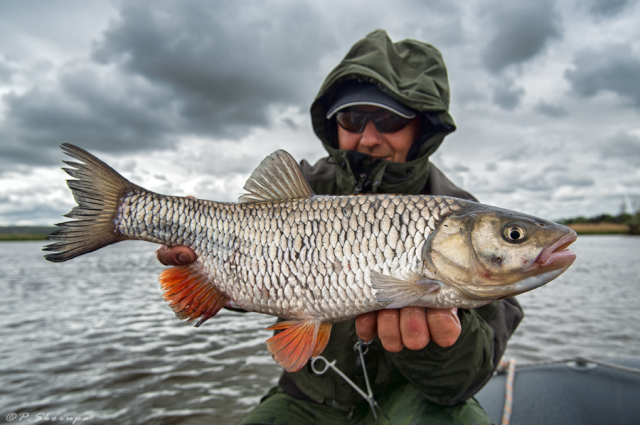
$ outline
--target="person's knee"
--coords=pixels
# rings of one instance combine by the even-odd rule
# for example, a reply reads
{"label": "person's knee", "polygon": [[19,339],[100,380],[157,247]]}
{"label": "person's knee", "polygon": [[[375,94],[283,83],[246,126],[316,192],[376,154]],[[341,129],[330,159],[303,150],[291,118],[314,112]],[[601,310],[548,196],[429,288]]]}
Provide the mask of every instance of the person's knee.
{"label": "person's knee", "polygon": [[265,397],[261,400],[260,404],[246,414],[237,425],[307,425],[313,423],[321,424],[328,423],[336,424],[335,420],[326,421],[326,406],[296,399],[288,395],[279,387],[275,387],[270,390]]}
{"label": "person's knee", "polygon": [[475,399],[470,399],[465,402],[452,406],[443,406],[429,400],[412,385],[408,383],[384,394],[378,402],[382,409],[391,420],[387,423],[411,425],[427,423],[431,425],[446,424],[458,424],[489,425],[493,424],[484,410]]}
{"label": "person's knee", "polygon": [[282,413],[284,405],[286,405],[286,396],[279,387],[274,387],[263,397],[258,405],[253,409],[245,414],[238,424],[239,425],[275,425],[286,424],[286,422],[278,421],[278,412]]}

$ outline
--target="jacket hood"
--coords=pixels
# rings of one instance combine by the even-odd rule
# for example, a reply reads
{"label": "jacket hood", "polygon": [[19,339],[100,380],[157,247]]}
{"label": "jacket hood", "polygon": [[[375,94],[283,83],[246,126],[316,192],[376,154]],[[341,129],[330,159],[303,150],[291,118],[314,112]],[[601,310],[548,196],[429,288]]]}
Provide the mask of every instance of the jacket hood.
{"label": "jacket hood", "polygon": [[[448,111],[450,95],[446,68],[441,54],[433,45],[409,39],[394,43],[384,30],[376,30],[355,44],[340,63],[328,75],[311,107],[312,126],[336,165],[338,185],[343,193],[365,192],[412,193],[420,190],[428,178],[429,156],[437,150],[446,135],[455,130],[455,123]],[[338,149],[335,119],[327,120],[326,115],[342,83],[353,80],[377,85],[379,89],[404,105],[418,112],[421,123],[421,132],[409,154],[408,163],[395,163],[388,161],[373,161],[370,156],[350,151],[342,151]],[[366,174],[365,182],[359,177]]]}

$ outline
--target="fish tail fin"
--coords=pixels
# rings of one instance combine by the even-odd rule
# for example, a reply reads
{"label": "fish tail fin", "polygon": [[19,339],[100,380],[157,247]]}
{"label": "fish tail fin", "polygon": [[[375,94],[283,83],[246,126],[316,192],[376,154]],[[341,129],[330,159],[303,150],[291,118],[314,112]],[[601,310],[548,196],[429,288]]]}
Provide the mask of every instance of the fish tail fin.
{"label": "fish tail fin", "polygon": [[84,163],[62,161],[73,168],[62,168],[65,172],[76,179],[66,181],[78,205],[63,216],[75,220],[57,224],[61,228],[48,235],[48,240],[59,241],[44,247],[42,251],[52,251],[56,253],[43,256],[50,262],[63,262],[128,238],[118,233],[113,222],[124,192],[140,188],[127,180],[106,164],[86,151],[73,145],[65,143],[61,145],[62,150],[68,155]]}

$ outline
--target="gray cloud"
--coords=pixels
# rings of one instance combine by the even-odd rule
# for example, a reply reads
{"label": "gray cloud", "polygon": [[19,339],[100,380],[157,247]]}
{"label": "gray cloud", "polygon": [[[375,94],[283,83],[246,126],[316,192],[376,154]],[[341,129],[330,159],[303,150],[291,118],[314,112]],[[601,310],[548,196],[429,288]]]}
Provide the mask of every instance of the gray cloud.
{"label": "gray cloud", "polygon": [[[119,19],[112,25],[94,51],[94,59],[103,64],[117,63],[125,72],[142,78],[170,95],[170,100],[161,107],[175,109],[183,131],[226,137],[236,137],[252,126],[265,126],[268,122],[269,105],[294,105],[307,107],[322,77],[318,74],[323,53],[334,48],[337,44],[332,32],[324,30],[320,12],[310,3],[253,2],[233,3],[217,2],[214,7],[208,0],[187,2],[161,1],[159,7],[150,8],[144,3],[124,3]],[[263,14],[264,9],[269,9],[270,14]]]}
{"label": "gray cloud", "polygon": [[208,174],[213,176],[222,177],[237,174],[248,174],[256,168],[263,158],[261,152],[245,153],[239,156],[234,155],[230,152],[216,152],[216,154],[207,155],[208,162],[198,161],[198,157],[204,156],[199,152],[192,151],[183,153],[180,158],[176,159],[176,162],[203,174]]}
{"label": "gray cloud", "polygon": [[509,84],[505,84],[495,88],[493,94],[493,102],[497,105],[503,109],[508,110],[513,110],[519,106],[523,95],[526,94],[522,88],[512,86]]}
{"label": "gray cloud", "polygon": [[499,162],[507,161],[511,161],[518,162],[524,158],[528,158],[533,157],[534,153],[533,149],[529,146],[522,144],[518,142],[513,142],[511,146],[503,148],[501,152],[497,152]]}
{"label": "gray cloud", "polygon": [[544,167],[543,170],[545,172],[568,172],[571,170],[565,165],[556,163]]}
{"label": "gray cloud", "polygon": [[561,33],[560,19],[551,0],[544,0],[533,2],[502,2],[495,4],[490,13],[489,28],[493,28],[494,32],[483,51],[483,61],[486,68],[493,72],[499,72],[512,65],[523,63],[541,53],[552,39],[559,37]]}
{"label": "gray cloud", "polygon": [[[233,139],[240,138],[256,127],[270,125],[270,116],[273,106],[295,106],[307,109],[322,78],[321,62],[324,52],[337,49],[334,32],[326,30],[323,14],[310,3],[243,2],[240,6],[222,2],[215,4],[203,0],[190,2],[161,1],[150,9],[146,4],[122,2],[119,15],[93,46],[92,61],[75,61],[60,68],[51,79],[30,79],[30,88],[4,95],[5,118],[0,129],[0,165],[7,169],[16,163],[40,165],[57,163],[57,146],[64,142],[76,144],[94,151],[135,151],[164,149],[174,146],[179,136],[192,135]],[[1,59],[0,74],[10,76],[13,64]]]}
{"label": "gray cloud", "polygon": [[589,12],[594,16],[598,18],[610,18],[620,14],[624,10],[626,9],[629,4],[631,4],[631,0],[591,0],[587,3]]}
{"label": "gray cloud", "polygon": [[23,193],[18,189],[10,190],[10,187],[3,187],[5,194],[0,195],[0,224],[15,224],[27,221],[48,225],[65,221],[62,215],[69,211],[69,205],[60,201],[60,198],[51,196],[53,187],[46,185],[41,186],[35,185],[30,187],[28,193]]}
{"label": "gray cloud", "polygon": [[[531,192],[537,194],[536,196],[542,196],[546,193],[548,196],[561,187],[566,186],[574,188],[581,188],[594,186],[595,182],[591,176],[577,175],[573,172],[543,172],[529,173],[527,169],[512,169],[506,172],[498,172],[491,175],[491,177],[481,184],[481,188],[474,190],[479,194],[491,196],[494,193],[504,194],[521,193],[522,191]],[[471,180],[476,181],[480,181],[481,179],[472,177]]]}
{"label": "gray cloud", "polygon": [[0,55],[0,81],[5,83],[11,80],[16,73],[17,72],[16,65],[11,61],[2,55]]}
{"label": "gray cloud", "polygon": [[550,178],[550,181],[553,187],[567,186],[578,187],[589,187],[594,185],[595,181],[592,177],[588,176],[581,175],[577,175],[571,172],[561,173],[563,174],[558,173]]}
{"label": "gray cloud", "polygon": [[0,1],[0,50],[9,57],[28,58],[35,60],[47,60],[53,52],[68,54],[72,52],[78,52],[85,48],[93,36],[102,29],[111,15],[113,7],[110,0],[93,0],[89,3],[75,0],[60,0],[53,2],[46,0],[31,0],[27,1]]}
{"label": "gray cloud", "polygon": [[[46,165],[58,163],[58,145],[66,141],[94,151],[136,152],[173,148],[181,137],[195,136],[231,140],[241,139],[256,128],[273,126],[273,112],[279,108],[292,107],[307,110],[330,64],[335,64],[353,43],[381,23],[377,12],[362,9],[355,20],[352,13],[360,6],[344,6],[344,13],[335,17],[313,2],[284,3],[277,1],[215,2],[196,0],[187,3],[171,0],[160,0],[151,9],[143,2],[120,2],[106,30],[94,41],[87,57],[76,56],[73,61],[54,64],[45,72],[21,77],[27,85],[5,95],[2,101],[5,114],[0,131],[0,163],[6,171],[15,164]],[[415,9],[432,10],[438,16],[456,16],[454,8],[407,3],[400,6],[404,17],[393,24],[399,27],[437,34],[440,24],[417,26]],[[13,12],[31,28],[32,23],[25,8],[14,8]],[[12,63],[0,58],[0,76],[14,72]],[[57,33],[70,33],[56,28]],[[74,9],[73,16],[81,12]]]}
{"label": "gray cloud", "polygon": [[564,107],[557,105],[552,104],[542,101],[535,106],[535,111],[541,114],[553,118],[557,118],[564,117],[568,115],[568,111]]}
{"label": "gray cloud", "polygon": [[4,211],[1,217],[2,221],[9,224],[14,224],[23,222],[27,218],[30,222],[39,223],[45,225],[51,225],[66,221],[66,220],[62,215],[69,211],[67,206],[53,205],[26,205],[13,208],[9,211]]}
{"label": "gray cloud", "polygon": [[54,153],[62,142],[76,144],[88,149],[107,151],[138,151],[143,149],[168,147],[169,143],[168,135],[172,130],[163,119],[163,113],[155,110],[162,97],[145,91],[144,87],[139,87],[131,80],[121,79],[117,84],[87,68],[67,71],[60,75],[56,85],[36,86],[21,94],[9,94],[3,99],[7,109],[4,124],[0,132],[3,142],[0,148],[0,164],[7,165],[15,163],[40,165],[57,163],[59,156]]}
{"label": "gray cloud", "polygon": [[636,107],[640,108],[640,57],[632,51],[628,45],[615,44],[606,46],[600,49],[583,50],[576,54],[574,61],[575,69],[566,71],[565,76],[571,85],[573,93],[580,97],[587,98],[592,97],[602,91],[612,92],[631,101]]}
{"label": "gray cloud", "polygon": [[601,159],[618,159],[633,166],[640,166],[640,137],[634,135],[623,133],[618,133],[600,148]]}
{"label": "gray cloud", "polygon": [[520,181],[518,185],[515,189],[518,190],[524,190],[534,192],[549,192],[553,188],[553,184],[544,176],[535,176],[532,178],[530,178]]}
{"label": "gray cloud", "polygon": [[[282,146],[294,151],[297,158],[317,159],[323,153],[310,128],[307,110],[322,80],[353,43],[375,28],[385,28],[395,41],[407,37],[431,42],[443,50],[452,80],[452,110],[460,128],[444,146],[441,157],[452,166],[444,170],[458,184],[481,196],[482,201],[556,214],[595,214],[604,208],[612,186],[637,187],[640,154],[634,121],[640,102],[638,47],[633,26],[640,9],[629,0],[588,0],[582,3],[481,1],[470,4],[429,0],[405,0],[398,2],[282,2],[274,0],[231,2],[160,0],[151,7],[138,1],[98,0],[91,2],[34,0],[0,5],[0,187],[8,191],[23,174],[25,185],[0,202],[1,221],[46,221],[30,198],[41,174],[62,183],[62,173],[50,174],[40,168],[28,177],[31,165],[60,165],[59,143],[70,142],[87,148],[106,159],[133,181],[164,193],[192,194],[213,199],[235,199],[244,178],[269,150]],[[556,74],[575,54],[574,65],[562,81]],[[610,104],[613,92],[622,98],[613,109]],[[51,199],[51,189],[63,190],[52,184],[41,198]],[[603,102],[583,100],[604,93]],[[607,45],[614,35],[620,46]],[[62,206],[52,217],[68,210]],[[567,203],[570,197],[584,202]],[[602,16],[602,25],[592,25]]]}
{"label": "gray cloud", "polygon": [[470,168],[468,166],[461,164],[455,164],[454,166],[450,168],[451,171],[457,173],[466,172],[470,171]]}

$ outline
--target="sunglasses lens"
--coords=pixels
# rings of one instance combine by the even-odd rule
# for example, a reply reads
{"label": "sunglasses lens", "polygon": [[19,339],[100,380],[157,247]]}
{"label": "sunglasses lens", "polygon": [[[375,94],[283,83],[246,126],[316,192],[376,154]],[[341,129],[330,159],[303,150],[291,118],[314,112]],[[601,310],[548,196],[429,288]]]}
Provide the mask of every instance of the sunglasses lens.
{"label": "sunglasses lens", "polygon": [[396,132],[400,130],[406,126],[411,120],[402,117],[390,111],[385,111],[375,115],[373,119],[376,126],[378,130],[382,133],[391,133]]}
{"label": "sunglasses lens", "polygon": [[382,133],[391,133],[396,132],[404,128],[411,120],[402,117],[390,111],[384,110],[371,113],[365,113],[351,110],[347,110],[336,113],[336,118],[339,125],[349,132],[360,133],[364,130],[366,124],[369,120],[373,121],[378,131]]}
{"label": "sunglasses lens", "polygon": [[350,132],[358,133],[362,132],[365,126],[367,119],[367,115],[358,112],[352,111],[345,111],[343,112],[338,112],[336,118],[339,124],[346,130]]}

